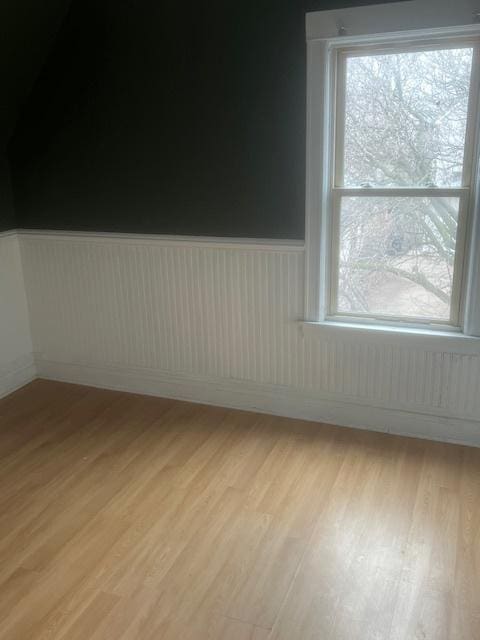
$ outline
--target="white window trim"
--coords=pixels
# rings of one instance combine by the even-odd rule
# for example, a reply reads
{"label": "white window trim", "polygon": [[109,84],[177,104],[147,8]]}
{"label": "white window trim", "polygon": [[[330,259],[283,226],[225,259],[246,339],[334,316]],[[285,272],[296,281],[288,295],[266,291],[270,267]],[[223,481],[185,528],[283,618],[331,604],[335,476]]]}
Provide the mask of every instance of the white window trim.
{"label": "white window trim", "polygon": [[377,336],[379,327],[386,327],[386,335],[403,331],[406,337],[411,336],[413,331],[424,337],[426,333],[444,340],[450,334],[457,340],[464,336],[480,336],[480,189],[478,152],[480,132],[478,125],[474,137],[474,153],[472,193],[468,215],[470,225],[466,247],[468,259],[464,274],[463,319],[461,332],[450,327],[399,322],[376,322],[370,318],[361,321],[345,318],[331,320],[328,316],[328,279],[330,271],[329,245],[330,241],[331,182],[334,171],[332,164],[333,127],[332,110],[335,88],[332,70],[335,49],[351,45],[413,42],[427,38],[446,39],[469,36],[480,36],[480,24],[472,24],[480,15],[480,0],[478,0],[479,14],[474,11],[476,3],[470,0],[410,0],[398,3],[311,13],[307,14],[307,176],[306,183],[306,259],[305,318],[310,332],[313,325],[325,331],[341,330],[343,335],[348,330],[361,329],[363,333],[371,328]]}

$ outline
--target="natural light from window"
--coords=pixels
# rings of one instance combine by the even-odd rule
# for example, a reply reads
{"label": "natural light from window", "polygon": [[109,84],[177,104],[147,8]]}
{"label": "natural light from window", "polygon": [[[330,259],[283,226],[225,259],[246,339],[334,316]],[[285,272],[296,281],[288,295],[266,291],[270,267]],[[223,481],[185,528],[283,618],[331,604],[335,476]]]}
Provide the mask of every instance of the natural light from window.
{"label": "natural light from window", "polygon": [[346,315],[458,324],[460,311],[460,297],[471,167],[468,140],[471,112],[470,93],[474,47],[453,45],[427,45],[416,50],[401,49],[365,52],[353,49],[340,51],[337,60],[337,90],[335,164],[332,231],[332,270],[330,304],[331,315]]}

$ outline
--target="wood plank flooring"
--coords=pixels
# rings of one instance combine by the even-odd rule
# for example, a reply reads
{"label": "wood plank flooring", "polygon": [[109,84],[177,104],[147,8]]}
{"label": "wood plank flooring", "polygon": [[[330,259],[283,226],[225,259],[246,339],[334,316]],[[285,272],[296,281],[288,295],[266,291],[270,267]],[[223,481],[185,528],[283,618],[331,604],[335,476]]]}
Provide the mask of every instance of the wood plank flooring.
{"label": "wood plank flooring", "polygon": [[10,640],[480,640],[480,450],[307,423],[299,421],[43,381],[37,381],[0,401],[0,639]]}

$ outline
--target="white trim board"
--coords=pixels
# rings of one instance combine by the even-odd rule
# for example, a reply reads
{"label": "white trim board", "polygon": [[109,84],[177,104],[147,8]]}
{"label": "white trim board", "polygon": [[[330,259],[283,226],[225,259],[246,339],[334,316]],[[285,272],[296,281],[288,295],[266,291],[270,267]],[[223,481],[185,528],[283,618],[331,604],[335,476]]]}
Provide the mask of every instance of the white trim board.
{"label": "white trim board", "polygon": [[18,235],[18,234],[17,230],[13,229],[12,230],[0,231],[0,239],[7,237],[14,236]]}
{"label": "white trim board", "polygon": [[295,251],[300,252],[304,251],[305,244],[303,240],[276,239],[223,237],[191,236],[152,234],[144,234],[104,232],[69,231],[47,230],[19,229],[16,234],[21,238],[27,238],[32,237],[43,240],[54,240],[58,241],[65,240],[70,242],[109,243],[138,246],[175,246],[196,247],[216,249],[260,250],[265,251]]}
{"label": "white trim board", "polygon": [[142,394],[274,415],[285,417],[354,428],[463,445],[480,447],[480,422],[366,405],[323,397],[280,386],[253,384],[247,381],[219,379],[203,379],[198,377],[125,367],[105,367],[38,360],[37,365],[39,377],[45,379]]}
{"label": "white trim board", "polygon": [[427,29],[470,25],[478,20],[477,16],[480,11],[480,3],[476,0],[457,0],[453,2],[449,0],[402,0],[397,2],[323,11],[310,12],[306,14],[306,30],[307,40],[335,38],[340,35],[345,37],[379,33],[392,33],[401,31]]}
{"label": "white trim board", "polygon": [[466,335],[460,332],[436,331],[431,331],[424,329],[416,329],[400,328],[396,326],[357,324],[353,323],[324,321],[319,323],[311,322],[300,322],[300,327],[304,335],[314,338],[330,339],[334,340],[339,339],[345,342],[362,343],[393,345],[413,349],[417,348],[429,351],[447,353],[451,354],[476,356],[480,355],[480,338]]}
{"label": "white trim board", "polygon": [[33,360],[33,356],[28,356],[19,359],[7,366],[2,367],[0,371],[0,399],[14,392],[32,381],[37,377],[36,372],[36,368]]}

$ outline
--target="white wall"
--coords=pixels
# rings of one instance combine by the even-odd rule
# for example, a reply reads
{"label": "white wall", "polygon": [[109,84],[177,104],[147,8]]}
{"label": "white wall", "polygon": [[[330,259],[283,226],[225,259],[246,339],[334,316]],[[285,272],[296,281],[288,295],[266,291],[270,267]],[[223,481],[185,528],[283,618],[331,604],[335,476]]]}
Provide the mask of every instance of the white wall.
{"label": "white wall", "polygon": [[35,376],[27,305],[21,259],[19,241],[15,233],[0,233],[0,397],[23,385]]}
{"label": "white wall", "polygon": [[304,253],[302,245],[218,243],[94,234],[21,234],[21,241],[37,365],[40,376],[269,412],[310,419],[480,445],[480,356],[381,342],[360,342],[326,336],[322,339],[302,336],[298,322],[303,316],[304,286]]}

